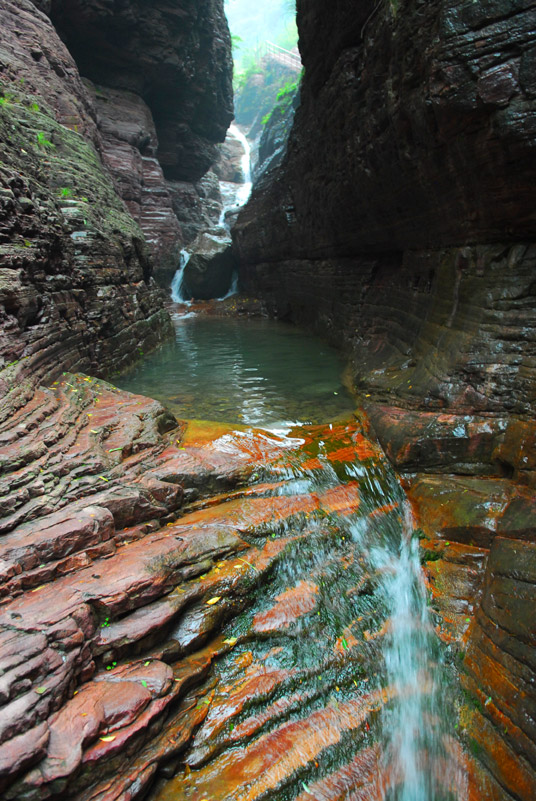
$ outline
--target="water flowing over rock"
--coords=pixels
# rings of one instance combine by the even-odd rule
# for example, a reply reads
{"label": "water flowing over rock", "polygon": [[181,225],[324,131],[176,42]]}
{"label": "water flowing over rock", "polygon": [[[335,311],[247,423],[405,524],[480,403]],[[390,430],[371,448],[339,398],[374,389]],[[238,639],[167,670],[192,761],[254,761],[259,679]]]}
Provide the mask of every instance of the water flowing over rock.
{"label": "water flowing over rock", "polygon": [[[297,429],[298,436],[284,437],[260,431],[232,431],[220,425],[185,431],[157,402],[121,391],[83,375],[66,375],[49,390],[42,390],[32,406],[1,427],[3,474],[13,493],[6,500],[0,562],[5,576],[0,617],[3,692],[0,716],[0,785],[6,801],[60,796],[67,801],[102,797],[134,801],[150,792],[152,798],[257,797],[291,788],[300,794],[303,784],[336,799],[338,785],[363,787],[364,798],[381,798],[377,784],[382,738],[377,716],[404,710],[414,697],[428,698],[431,688],[377,684],[384,639],[396,646],[398,635],[385,626],[391,611],[384,593],[395,562],[412,583],[397,549],[405,550],[401,490],[380,453],[354,422]],[[42,494],[30,498],[23,490],[33,488],[36,469],[42,478]],[[425,673],[432,669],[424,649],[417,664]],[[380,486],[392,503],[381,506]],[[402,776],[392,774],[393,787]]]}
{"label": "water flowing over rock", "polygon": [[[356,3],[343,0],[334,7],[298,0],[300,48],[305,69],[300,102],[283,164],[260,182],[232,231],[243,287],[260,297],[271,314],[310,326],[347,350],[352,358],[354,380],[378,438],[419,502],[430,540],[447,555],[429,568],[432,583],[459,582],[460,599],[442,610],[448,635],[466,642],[467,691],[473,707],[467,714],[466,743],[486,768],[481,797],[531,799],[536,789],[535,736],[518,727],[525,710],[525,680],[534,681],[533,656],[523,650],[534,579],[509,585],[519,607],[519,627],[508,619],[502,637],[495,607],[505,582],[522,573],[536,539],[535,528],[527,522],[535,503],[532,459],[528,454],[534,431],[535,257],[533,203],[535,98],[529,74],[534,45],[533,3],[414,2]],[[474,603],[475,618],[465,635],[460,633],[458,616],[465,610],[471,622]],[[495,555],[508,553],[510,568],[499,566]],[[506,688],[521,683],[512,697]]]}

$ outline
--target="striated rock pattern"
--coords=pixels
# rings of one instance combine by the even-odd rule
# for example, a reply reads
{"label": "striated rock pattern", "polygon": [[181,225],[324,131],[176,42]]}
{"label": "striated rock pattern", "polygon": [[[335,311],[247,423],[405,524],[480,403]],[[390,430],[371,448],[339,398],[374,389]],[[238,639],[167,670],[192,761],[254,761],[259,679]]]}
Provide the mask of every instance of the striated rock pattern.
{"label": "striated rock pattern", "polygon": [[100,375],[125,366],[146,349],[155,346],[170,332],[170,323],[153,280],[150,254],[141,231],[124,206],[94,146],[99,144],[93,108],[73,61],[48,21],[30,2],[6,0],[0,4],[2,34],[0,126],[0,374],[1,420],[9,418],[13,409],[27,401],[38,382],[50,382],[63,369],[83,369]]}
{"label": "striated rock pattern", "polygon": [[139,225],[151,250],[157,269],[158,276],[175,273],[180,257],[180,251],[184,238],[181,228],[173,207],[172,196],[157,158],[158,142],[151,111],[139,96],[129,92],[89,85],[97,111],[103,161],[113,176],[119,193],[131,214]]}
{"label": "striated rock pattern", "polygon": [[50,5],[50,15],[75,58],[81,74],[96,85],[90,88],[96,108],[104,161],[114,177],[117,190],[141,228],[151,248],[158,282],[167,287],[178,266],[180,249],[206,226],[206,218],[212,215],[212,198],[206,197],[199,183],[219,154],[217,143],[223,141],[233,113],[230,37],[221,0],[207,0],[201,4],[186,0],[148,5],[137,1],[120,4],[54,1]]}
{"label": "striated rock pattern", "polygon": [[468,703],[465,716],[466,745],[484,769],[477,798],[530,800],[535,794],[534,669],[534,579],[529,567],[536,538],[534,515],[535,311],[534,125],[536,97],[533,82],[536,21],[534,2],[495,0],[484,4],[461,0],[352,3],[342,0],[334,5],[298,1],[300,47],[305,68],[299,106],[283,164],[257,185],[232,234],[244,288],[261,297],[270,313],[311,326],[350,352],[354,379],[373,428],[393,464],[404,473],[421,523],[430,541],[429,581],[437,590],[446,638],[463,645]]}
{"label": "striated rock pattern", "polygon": [[[158,402],[121,392],[101,381],[68,373],[49,390],[39,390],[32,403],[0,427],[2,528],[0,539],[1,598],[0,617],[0,788],[6,801],[62,797],[66,799],[141,799],[155,781],[174,774],[182,766],[206,761],[221,744],[219,718],[247,711],[248,698],[269,699],[276,688],[295,682],[289,669],[248,670],[249,682],[227,712],[222,679],[209,669],[233,650],[239,639],[225,634],[225,625],[257,600],[253,589],[270,582],[281,555],[307,536],[307,527],[288,528],[307,516],[352,513],[359,501],[356,482],[317,494],[279,493],[281,476],[289,476],[285,453],[303,441],[267,436],[266,432],[234,434],[222,427],[186,434]],[[245,669],[254,661],[249,653],[255,638],[291,636],[296,619],[313,614],[318,587],[310,579],[282,592],[275,586],[275,602],[254,613],[252,634],[240,639],[240,660]],[[352,426],[313,428],[307,435],[311,457],[318,449],[318,441],[333,438],[330,461],[372,459],[376,452]],[[380,698],[368,698],[364,681],[365,698],[351,702],[347,711],[316,713],[307,726],[328,715],[334,742],[338,731],[360,728]],[[337,683],[335,665],[344,663],[344,647],[328,640],[330,668],[326,688]],[[181,755],[204,719],[207,724],[186,763]],[[197,502],[181,517],[181,506],[200,492],[225,494]],[[235,733],[241,739],[261,724],[252,720]],[[260,469],[268,470],[273,465],[271,483],[258,482]],[[277,721],[281,713],[269,705],[265,719]],[[244,755],[249,764],[262,740]],[[274,740],[285,742],[287,723]],[[257,484],[235,489],[253,476]],[[348,671],[359,656],[348,654]],[[296,749],[287,770],[300,758]]]}
{"label": "striated rock pattern", "polygon": [[90,0],[51,0],[51,18],[60,31],[76,61],[82,75],[101,85],[132,92],[140,96],[149,106],[153,115],[159,142],[158,159],[168,179],[196,181],[208,170],[217,157],[216,143],[224,141],[227,129],[233,117],[232,90],[232,61],[229,32],[221,0],[179,0],[147,4],[141,0],[132,0],[126,3],[94,2]]}
{"label": "striated rock pattern", "polygon": [[[245,262],[274,261],[287,257],[314,258],[344,256],[370,251],[419,249],[532,239],[535,225],[531,202],[534,177],[534,91],[529,77],[534,45],[534,10],[532,2],[500,0],[485,3],[445,0],[432,4],[412,0],[405,2],[360,3],[358,11],[350,0],[338,2],[336,12],[305,1],[299,6],[300,43],[305,70],[300,107],[285,169],[271,189],[269,206],[260,196],[243,218],[239,245]],[[261,223],[266,232],[262,246],[247,234],[251,217],[263,207]],[[285,216],[292,206],[293,224]],[[279,239],[269,235],[277,227]]]}
{"label": "striated rock pattern", "polygon": [[201,180],[194,184],[182,181],[167,181],[167,187],[171,196],[173,209],[181,227],[183,241],[187,245],[200,233],[218,225],[223,204],[218,177],[214,171],[210,170]]}

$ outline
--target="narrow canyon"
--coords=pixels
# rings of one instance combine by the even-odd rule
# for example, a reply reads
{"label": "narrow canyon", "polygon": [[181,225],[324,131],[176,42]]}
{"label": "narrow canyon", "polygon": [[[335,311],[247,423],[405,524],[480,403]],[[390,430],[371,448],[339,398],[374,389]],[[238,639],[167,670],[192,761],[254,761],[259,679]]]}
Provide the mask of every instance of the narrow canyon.
{"label": "narrow canyon", "polygon": [[[8,801],[531,801],[536,798],[536,2],[530,0],[267,0],[266,4],[231,0],[0,0],[0,797]],[[259,10],[297,24],[298,50],[284,38],[259,44],[236,65],[243,41],[233,28],[237,18],[246,29]]]}

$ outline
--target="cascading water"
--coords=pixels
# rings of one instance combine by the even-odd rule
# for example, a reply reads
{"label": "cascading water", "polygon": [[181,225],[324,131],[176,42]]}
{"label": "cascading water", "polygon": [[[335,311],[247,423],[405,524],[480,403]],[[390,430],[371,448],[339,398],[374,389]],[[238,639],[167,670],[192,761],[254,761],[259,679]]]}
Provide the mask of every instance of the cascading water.
{"label": "cascading water", "polygon": [[171,297],[174,303],[189,303],[190,301],[185,291],[184,282],[184,272],[191,255],[187,250],[183,249],[180,254],[180,259],[179,268],[176,272],[171,285]]}
{"label": "cascading water", "polygon": [[239,184],[222,181],[220,183],[220,189],[223,201],[222,209],[218,223],[219,227],[224,228],[229,232],[229,226],[226,220],[227,213],[243,206],[248,200],[251,193],[252,186],[251,167],[251,150],[250,145],[246,137],[236,125],[232,124],[229,129],[230,134],[241,143],[244,153],[241,159],[241,166],[244,179],[244,183]]}
{"label": "cascading water", "polygon": [[[387,629],[382,651],[383,667],[383,687],[391,689],[391,700],[382,710],[380,739],[383,744],[383,769],[380,780],[380,796],[388,801],[439,801],[465,798],[464,778],[452,758],[452,699],[448,689],[449,679],[438,640],[433,628],[420,562],[419,544],[415,532],[410,508],[394,476],[389,476],[389,497],[395,500],[400,512],[396,517],[388,516],[378,525],[372,515],[364,527],[362,521],[354,521],[348,528],[356,545],[366,558],[378,581],[377,596],[387,615]],[[363,489],[363,500],[372,508],[386,499],[385,472],[356,467],[347,471],[349,475],[358,478]]]}
{"label": "cascading water", "polygon": [[236,197],[236,205],[241,206],[245,204],[249,198],[252,187],[251,164],[251,151],[249,143],[246,137],[235,124],[230,125],[231,132],[242,145],[244,149],[244,154],[241,160],[241,165],[244,176],[244,183],[240,185]]}
{"label": "cascading water", "polygon": [[[226,236],[230,235],[230,226],[225,217],[231,210],[235,211],[246,203],[250,196],[252,187],[251,172],[251,150],[248,140],[236,125],[231,124],[229,131],[231,135],[241,143],[244,153],[241,159],[241,166],[245,182],[240,184],[220,181],[220,188],[223,204],[215,233],[218,237],[224,230]],[[177,303],[187,303],[190,299],[185,291],[184,284],[184,272],[191,255],[189,251],[181,250],[179,267],[173,279],[171,287],[171,299]],[[238,292],[238,274],[234,273],[231,284],[227,293],[217,300],[224,300]]]}
{"label": "cascading water", "polygon": [[[162,788],[157,801],[200,801],[204,799],[244,801],[332,801],[466,801],[465,782],[456,767],[456,697],[442,653],[444,649],[435,634],[421,571],[418,540],[404,493],[393,470],[346,427],[335,426],[321,430],[312,443],[305,428],[300,453],[282,465],[259,470],[257,478],[271,513],[264,510],[263,522],[247,525],[248,500],[242,514],[232,513],[244,538],[260,550],[286,543],[267,583],[256,582],[256,568],[251,568],[252,606],[221,635],[236,646],[217,664],[213,681],[219,687],[206,723],[196,735],[191,755],[185,755],[186,770]],[[241,701],[249,678],[257,674],[262,687],[281,680],[274,693],[265,689]],[[293,509],[281,521],[283,508]],[[354,447],[359,458],[352,461]]]}

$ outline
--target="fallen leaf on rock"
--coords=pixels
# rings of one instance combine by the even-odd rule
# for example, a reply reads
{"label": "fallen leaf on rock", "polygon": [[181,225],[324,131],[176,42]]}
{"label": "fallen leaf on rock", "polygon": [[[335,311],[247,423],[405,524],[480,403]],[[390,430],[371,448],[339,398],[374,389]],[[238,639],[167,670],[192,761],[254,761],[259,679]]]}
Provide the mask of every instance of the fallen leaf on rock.
{"label": "fallen leaf on rock", "polygon": [[229,638],[222,641],[225,643],[231,645],[231,646],[236,644],[237,640],[237,638]]}
{"label": "fallen leaf on rock", "polygon": [[45,687],[40,687],[36,688],[35,692],[39,694],[43,694],[47,692],[47,688]]}
{"label": "fallen leaf on rock", "polygon": [[110,735],[108,736],[103,736],[99,738],[101,741],[106,742],[111,742],[115,740],[117,738],[114,736]]}
{"label": "fallen leaf on rock", "polygon": [[213,605],[217,603],[221,600],[221,597],[216,597],[209,599],[206,603],[209,605]]}

